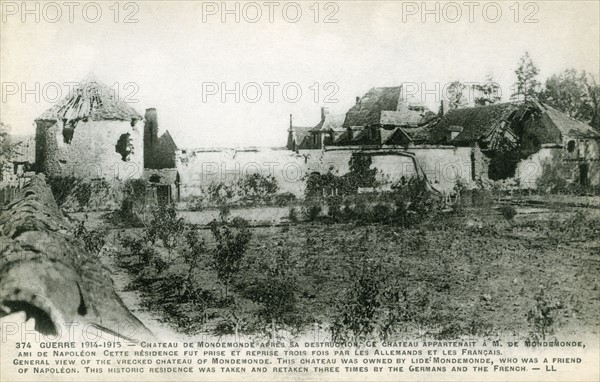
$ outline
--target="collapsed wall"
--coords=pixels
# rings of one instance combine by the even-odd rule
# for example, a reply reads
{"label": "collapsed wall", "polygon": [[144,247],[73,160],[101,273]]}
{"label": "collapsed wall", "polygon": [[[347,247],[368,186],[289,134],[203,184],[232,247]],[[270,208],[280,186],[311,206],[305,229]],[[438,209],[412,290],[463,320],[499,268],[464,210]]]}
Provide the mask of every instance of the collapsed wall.
{"label": "collapsed wall", "polygon": [[58,334],[64,326],[75,323],[80,327],[91,326],[103,332],[122,339],[133,340],[152,339],[153,335],[126,307],[114,290],[108,269],[103,266],[98,259],[87,252],[82,241],[72,236],[70,224],[65,220],[57,206],[43,174],[35,176],[0,214],[0,317],[24,311],[28,319],[34,318],[36,331],[46,334]]}

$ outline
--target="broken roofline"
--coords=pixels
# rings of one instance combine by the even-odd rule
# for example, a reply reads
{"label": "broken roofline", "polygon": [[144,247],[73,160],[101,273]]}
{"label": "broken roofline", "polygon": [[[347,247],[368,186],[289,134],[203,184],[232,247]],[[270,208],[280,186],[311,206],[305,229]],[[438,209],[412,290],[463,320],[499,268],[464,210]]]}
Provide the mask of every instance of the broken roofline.
{"label": "broken roofline", "polygon": [[41,114],[35,121],[57,121],[61,120],[76,121],[88,119],[93,121],[108,120],[131,121],[144,119],[141,114],[128,104],[119,98],[119,96],[106,85],[94,79],[86,78],[80,85],[72,90],[63,98]]}

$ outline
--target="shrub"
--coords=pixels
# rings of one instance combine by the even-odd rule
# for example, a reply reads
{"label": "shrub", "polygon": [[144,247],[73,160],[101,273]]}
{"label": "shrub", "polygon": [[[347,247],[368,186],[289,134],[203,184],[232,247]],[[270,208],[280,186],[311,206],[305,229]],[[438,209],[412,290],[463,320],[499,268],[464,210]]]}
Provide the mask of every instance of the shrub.
{"label": "shrub", "polygon": [[441,209],[441,199],[440,195],[432,191],[424,177],[412,177],[407,181],[401,181],[391,185],[394,192],[394,196],[397,211],[400,213],[399,220],[411,224],[420,223],[423,219],[431,214],[436,212]]}
{"label": "shrub", "polygon": [[243,218],[238,216],[239,217],[234,217],[229,224],[234,228],[245,228],[249,227],[249,224],[247,220]]}
{"label": "shrub", "polygon": [[263,175],[259,173],[255,173],[251,174],[248,174],[241,178],[237,181],[238,195],[243,198],[252,198],[261,200],[269,196],[273,195],[278,191],[279,187],[275,178],[271,175]]}
{"label": "shrub", "polygon": [[62,206],[67,199],[69,195],[71,195],[77,184],[78,180],[75,176],[49,176],[47,178],[47,182],[50,186],[53,195],[55,199],[58,206]]}
{"label": "shrub", "polygon": [[284,193],[280,193],[275,195],[273,200],[273,204],[276,206],[280,207],[287,206],[291,204],[296,202],[296,196],[290,192],[286,192]]}
{"label": "shrub", "polygon": [[342,216],[341,206],[342,206],[341,198],[339,197],[331,197],[327,199],[328,205],[328,216],[335,220],[340,220]]}
{"label": "shrub", "polygon": [[98,255],[106,242],[106,231],[100,230],[88,230],[85,226],[85,221],[80,221],[75,228],[74,232],[74,236],[81,239],[84,243],[85,247],[90,253]]}
{"label": "shrub", "polygon": [[307,221],[313,222],[314,221],[318,218],[321,213],[322,209],[319,203],[310,203],[308,204],[303,206],[302,208],[302,212],[303,218]]}
{"label": "shrub", "polygon": [[386,280],[381,264],[363,258],[361,264],[354,267],[350,274],[351,284],[346,290],[336,304],[331,332],[333,341],[364,341],[377,331],[379,318],[382,312],[381,292]]}
{"label": "shrub", "polygon": [[248,228],[244,228],[240,229],[236,232],[232,231],[227,225],[221,227],[213,221],[210,225],[211,232],[218,244],[211,254],[212,258],[212,266],[217,273],[218,278],[225,286],[225,297],[228,297],[228,291],[231,280],[234,274],[238,272],[240,264],[251,238],[251,233]]}
{"label": "shrub", "polygon": [[530,324],[532,328],[532,336],[535,338],[541,336],[542,339],[545,339],[547,335],[553,332],[552,328],[555,322],[557,314],[557,310],[561,309],[560,304],[549,301],[545,294],[543,289],[540,289],[540,292],[534,296],[535,304],[529,311],[527,315],[527,320]]}
{"label": "shrub", "polygon": [[514,218],[517,214],[517,212],[514,206],[510,205],[502,205],[499,210],[502,215],[507,221],[512,222]]}
{"label": "shrub", "polygon": [[259,266],[261,276],[255,282],[245,289],[244,294],[246,297],[257,303],[261,304],[261,308],[257,311],[258,318],[271,327],[271,338],[275,339],[276,325],[280,324],[291,326],[299,326],[300,322],[297,304],[297,292],[298,288],[295,270],[296,264],[292,261],[288,251],[287,252],[281,245],[275,252],[274,258],[270,259],[264,258],[263,263]]}
{"label": "shrub", "polygon": [[391,208],[388,204],[382,203],[377,203],[373,208],[370,216],[373,222],[384,223],[384,224],[389,223],[392,219],[392,212]]}
{"label": "shrub", "polygon": [[153,209],[152,214],[152,218],[147,229],[147,233],[148,237],[152,243],[155,243],[159,238],[167,250],[170,254],[177,245],[178,240],[184,232],[185,224],[184,219],[178,217],[175,208],[172,204],[167,204],[165,205],[161,205]]}
{"label": "shrub", "polygon": [[298,218],[297,211],[295,207],[290,207],[288,217],[291,223],[296,223],[298,222]]}
{"label": "shrub", "polygon": [[133,238],[125,236],[121,240],[121,245],[125,248],[129,249],[131,255],[138,257],[138,261],[145,266],[153,265],[152,260],[154,258],[158,255],[155,250],[149,243],[149,240],[145,234],[141,235],[143,236]]}

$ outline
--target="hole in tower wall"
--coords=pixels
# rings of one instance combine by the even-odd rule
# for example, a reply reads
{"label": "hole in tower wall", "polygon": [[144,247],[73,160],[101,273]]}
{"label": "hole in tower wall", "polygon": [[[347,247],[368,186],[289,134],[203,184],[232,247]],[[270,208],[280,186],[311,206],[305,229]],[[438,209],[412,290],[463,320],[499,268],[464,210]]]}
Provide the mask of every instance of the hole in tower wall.
{"label": "hole in tower wall", "polygon": [[63,119],[63,125],[62,134],[64,143],[69,144],[71,144],[74,135],[74,131],[77,124],[77,120],[69,120]]}
{"label": "hole in tower wall", "polygon": [[131,142],[132,141],[129,133],[125,133],[120,136],[115,147],[115,151],[120,154],[123,161],[129,161],[131,156],[133,153],[133,146]]}

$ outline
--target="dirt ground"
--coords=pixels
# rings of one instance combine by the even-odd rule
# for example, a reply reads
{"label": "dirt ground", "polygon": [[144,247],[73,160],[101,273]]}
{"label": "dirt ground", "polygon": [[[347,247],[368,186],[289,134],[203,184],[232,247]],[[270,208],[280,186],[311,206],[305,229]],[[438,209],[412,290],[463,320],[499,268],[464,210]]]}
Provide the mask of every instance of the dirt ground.
{"label": "dirt ground", "polygon": [[[381,307],[381,311],[398,308],[404,312],[396,327],[396,335],[412,335],[425,333],[444,338],[449,338],[471,335],[492,337],[506,335],[529,339],[536,328],[530,313],[544,311],[551,320],[546,322],[548,333],[563,337],[584,332],[597,335],[600,310],[599,272],[600,268],[600,209],[552,206],[517,207],[517,214],[512,221],[505,219],[497,209],[468,209],[459,214],[448,213],[411,228],[402,228],[389,225],[372,225],[304,223],[294,225],[251,228],[253,236],[241,268],[233,284],[237,318],[249,324],[257,308],[239,291],[251,285],[261,272],[257,266],[276,250],[285,250],[292,261],[300,325],[328,327],[334,319],[349,290],[355,287],[353,270],[361,260],[380,264],[378,288],[395,288],[405,296],[396,307]],[[126,281],[135,277],[116,266],[124,259],[109,262],[119,279],[117,289],[126,294],[125,301],[133,311],[144,311],[146,320],[156,320],[167,326],[169,332],[211,332],[232,314],[232,306],[214,306],[202,313],[205,323],[199,328],[200,313],[196,304],[179,304],[176,312],[152,303],[161,292],[156,286],[144,287]],[[222,294],[222,288],[208,272],[200,272],[196,281],[214,295]],[[208,230],[199,230],[210,248],[214,247],[214,240]],[[122,230],[121,234],[135,234],[136,230]]]}

